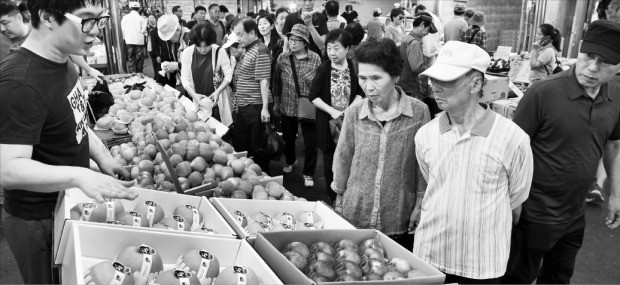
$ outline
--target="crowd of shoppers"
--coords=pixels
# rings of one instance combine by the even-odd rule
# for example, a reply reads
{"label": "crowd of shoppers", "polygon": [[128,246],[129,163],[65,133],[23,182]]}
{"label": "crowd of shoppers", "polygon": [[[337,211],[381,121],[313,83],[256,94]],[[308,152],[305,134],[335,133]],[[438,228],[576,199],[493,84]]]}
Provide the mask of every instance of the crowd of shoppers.
{"label": "crowd of shoppers", "polygon": [[[193,19],[185,24],[180,7],[174,7],[171,15],[143,14],[137,2],[129,2],[130,11],[121,22],[130,68],[140,73],[147,52],[156,68],[156,81],[181,89],[199,108],[212,108],[212,115],[223,122],[229,118],[234,149],[247,152],[269,174],[270,158],[259,152],[263,129],[278,116],[282,124],[282,135],[286,143],[283,173],[294,175],[297,131],[301,127],[304,158],[301,178],[306,188],[313,188],[319,148],[322,153],[328,201],[356,227],[378,229],[446,274],[446,282],[471,283],[569,283],[585,229],[584,206],[588,189],[604,165],[612,192],[608,202],[607,225],[613,229],[620,225],[620,71],[620,24],[609,21],[595,21],[588,27],[575,66],[554,76],[556,52],[560,50],[559,31],[549,24],[540,25],[530,61],[536,77],[517,108],[513,122],[501,117],[480,101],[490,58],[486,50],[485,14],[479,10],[471,13],[460,3],[454,7],[455,18],[442,28],[438,18],[420,5],[413,11],[411,29],[405,32],[404,19],[410,13],[398,8],[392,9],[388,26],[380,24],[381,10],[374,10],[368,39],[351,4],[344,9],[345,26],[338,19],[338,1],[326,1],[324,14],[316,9],[312,0],[298,1],[299,12],[273,7],[273,15],[262,9],[253,17],[228,17],[223,5],[197,6]],[[32,0],[28,15],[10,0],[0,0],[2,33],[15,44],[0,69],[0,97],[1,186],[9,190],[2,218],[9,243],[26,283],[51,283],[50,246],[40,251],[30,244],[50,244],[53,206],[61,189],[79,187],[92,199],[137,197],[114,175],[129,176],[105,151],[101,142],[85,124],[84,106],[72,106],[60,98],[80,95],[77,73],[67,66],[86,54],[95,36],[106,26],[108,18],[100,4]],[[87,170],[89,156],[99,165],[104,175]],[[61,124],[62,140],[49,127]],[[617,8],[607,8],[610,19],[619,13]],[[62,17],[40,17],[58,12]],[[100,76],[87,66],[92,76]]]}

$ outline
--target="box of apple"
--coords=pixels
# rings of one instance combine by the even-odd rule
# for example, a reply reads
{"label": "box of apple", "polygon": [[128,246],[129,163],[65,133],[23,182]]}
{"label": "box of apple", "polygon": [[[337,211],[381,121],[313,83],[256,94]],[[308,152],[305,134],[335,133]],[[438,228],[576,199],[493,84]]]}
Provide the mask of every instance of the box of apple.
{"label": "box of apple", "polygon": [[355,284],[362,282],[393,284],[441,284],[445,280],[445,275],[404,248],[379,231],[366,229],[362,230],[330,230],[269,232],[259,233],[254,245],[255,249],[274,271],[283,282],[294,284],[338,283]]}
{"label": "box of apple", "polygon": [[224,284],[283,284],[280,280],[244,239],[227,239],[209,236],[193,236],[180,233],[139,231],[122,228],[103,227],[99,224],[87,224],[73,223],[66,254],[64,255],[61,270],[62,284],[136,284],[140,285],[155,284],[219,285]]}
{"label": "box of apple", "polygon": [[54,219],[54,251],[56,263],[61,261],[69,233],[69,223],[98,223],[108,227],[121,227],[131,229],[144,229],[152,231],[175,231],[198,235],[211,235],[226,238],[237,238],[237,235],[227,222],[205,197],[190,196],[138,188],[132,188],[140,195],[134,200],[111,200],[99,203],[89,198],[79,189],[67,189],[59,199]]}
{"label": "box of apple", "polygon": [[322,202],[294,201],[245,200],[211,198],[210,200],[213,205],[241,238],[248,238],[251,245],[259,232],[286,231],[299,230],[324,229],[355,229],[355,227]]}

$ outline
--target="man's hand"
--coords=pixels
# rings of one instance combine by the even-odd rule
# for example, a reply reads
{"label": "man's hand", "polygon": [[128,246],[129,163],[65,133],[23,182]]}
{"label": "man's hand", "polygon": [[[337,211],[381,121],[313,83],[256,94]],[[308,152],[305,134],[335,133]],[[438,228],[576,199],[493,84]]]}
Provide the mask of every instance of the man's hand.
{"label": "man's hand", "polygon": [[126,199],[133,200],[139,195],[135,191],[127,188],[136,185],[132,180],[131,182],[118,180],[110,176],[92,171],[92,170],[84,168],[76,175],[77,179],[77,187],[81,189],[87,196],[94,199],[98,202],[104,202],[104,198]]}
{"label": "man's hand", "polygon": [[615,196],[612,194],[609,198],[608,207],[608,211],[606,219],[606,223],[609,228],[613,229],[617,228],[620,224],[620,196]]}
{"label": "man's hand", "polygon": [[101,72],[94,68],[91,68],[89,71],[89,75],[94,78],[100,83],[103,83],[104,77],[104,76]]}
{"label": "man's hand", "polygon": [[158,56],[156,59],[157,64],[158,63],[161,63],[161,57]]}
{"label": "man's hand", "polygon": [[99,168],[102,173],[117,178],[115,177],[121,178],[126,180],[130,180],[130,173],[124,168],[115,160],[110,158],[111,159],[105,159],[105,160],[98,164]]}
{"label": "man's hand", "polygon": [[305,26],[312,25],[312,20],[313,12],[305,12],[301,15],[303,22],[307,25]]}
{"label": "man's hand", "polygon": [[168,66],[167,65],[167,69],[166,71],[170,73],[174,72],[179,70],[178,62],[170,62]]}
{"label": "man's hand", "polygon": [[270,120],[270,115],[267,107],[263,107],[261,111],[261,121],[265,123],[269,122]]}
{"label": "man's hand", "polygon": [[[416,203],[410,217],[410,220],[408,228],[408,233],[410,234],[414,234],[417,227],[420,221],[421,209],[422,201],[416,201]],[[417,199],[421,200],[421,197]]]}

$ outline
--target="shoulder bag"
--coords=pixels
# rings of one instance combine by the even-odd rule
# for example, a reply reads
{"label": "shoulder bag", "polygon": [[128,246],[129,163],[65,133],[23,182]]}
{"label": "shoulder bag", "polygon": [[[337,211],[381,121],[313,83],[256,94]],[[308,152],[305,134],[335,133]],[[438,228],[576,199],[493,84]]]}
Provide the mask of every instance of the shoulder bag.
{"label": "shoulder bag", "polygon": [[302,97],[299,85],[296,69],[293,58],[293,53],[289,57],[290,62],[294,80],[296,92],[298,96],[298,111],[297,118],[304,119],[315,120],[316,116],[316,108],[310,101],[308,97]]}

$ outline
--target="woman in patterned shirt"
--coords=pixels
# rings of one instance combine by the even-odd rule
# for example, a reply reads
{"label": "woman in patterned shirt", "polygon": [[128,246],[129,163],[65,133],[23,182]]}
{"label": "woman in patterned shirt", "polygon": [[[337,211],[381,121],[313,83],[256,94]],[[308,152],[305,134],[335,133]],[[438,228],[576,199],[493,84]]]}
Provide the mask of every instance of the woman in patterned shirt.
{"label": "woman in patterned shirt", "polygon": [[336,29],[330,32],[326,35],[326,49],[329,60],[325,61],[317,70],[311,86],[309,98],[317,108],[316,116],[317,140],[317,146],[323,153],[324,169],[328,195],[332,203],[335,201],[336,193],[330,190],[329,186],[333,180],[332,166],[337,137],[332,136],[330,123],[342,122],[343,113],[349,105],[363,97],[363,92],[359,86],[357,77],[352,60],[347,58],[347,54],[353,41],[352,35],[345,30]]}

